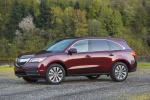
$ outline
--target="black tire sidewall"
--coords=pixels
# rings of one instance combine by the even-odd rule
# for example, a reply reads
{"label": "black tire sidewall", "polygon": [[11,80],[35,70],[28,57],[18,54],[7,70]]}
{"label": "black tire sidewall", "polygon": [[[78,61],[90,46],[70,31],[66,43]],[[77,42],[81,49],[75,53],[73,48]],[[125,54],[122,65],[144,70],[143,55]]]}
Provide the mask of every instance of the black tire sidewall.
{"label": "black tire sidewall", "polygon": [[[50,65],[46,72],[46,77],[45,78],[47,83],[50,84],[54,85],[59,84],[64,80],[65,76],[65,71],[63,67],[59,64],[54,64]],[[62,71],[63,75],[63,79],[62,77],[61,81],[57,82],[52,82],[49,78],[48,74],[49,74],[50,69],[54,68],[52,67],[59,67]]]}
{"label": "black tire sidewall", "polygon": [[[120,82],[124,81],[127,77],[128,75],[128,67],[126,66],[127,65],[121,62],[116,62],[113,66],[110,73],[110,76],[113,81]],[[118,65],[122,65],[126,68],[127,74],[125,78],[120,80],[115,76],[115,69]]]}

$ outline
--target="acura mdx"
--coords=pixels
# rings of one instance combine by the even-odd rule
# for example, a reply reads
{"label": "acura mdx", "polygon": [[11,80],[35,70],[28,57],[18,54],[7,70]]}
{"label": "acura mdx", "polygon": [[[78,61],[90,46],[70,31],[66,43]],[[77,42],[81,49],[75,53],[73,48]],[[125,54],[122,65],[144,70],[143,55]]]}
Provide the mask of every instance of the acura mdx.
{"label": "acura mdx", "polygon": [[113,81],[119,82],[124,81],[127,77],[129,72],[132,72],[136,70],[137,64],[135,57],[136,57],[136,52],[135,52],[129,47],[124,39],[113,38],[109,37],[88,37],[84,38],[70,38],[60,39],[53,42],[49,44],[41,50],[39,52],[33,53],[24,54],[19,56],[16,61],[14,71],[16,76],[21,77],[26,81],[29,82],[35,82],[39,80],[37,79],[44,78],[48,84],[57,84],[61,83],[64,79],[65,77],[70,76],[85,76],[89,79],[95,79],[99,78],[100,75],[105,75],[110,76]]}

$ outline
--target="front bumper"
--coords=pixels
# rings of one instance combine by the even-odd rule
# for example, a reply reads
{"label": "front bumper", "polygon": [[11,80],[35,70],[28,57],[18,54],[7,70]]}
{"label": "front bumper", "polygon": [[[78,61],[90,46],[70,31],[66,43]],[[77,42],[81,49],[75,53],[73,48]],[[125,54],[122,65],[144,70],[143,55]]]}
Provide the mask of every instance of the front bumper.
{"label": "front bumper", "polygon": [[19,77],[42,77],[39,72],[38,70],[34,69],[27,70],[23,68],[19,67],[21,68],[18,67],[15,67],[14,70],[15,75]]}
{"label": "front bumper", "polygon": [[17,66],[19,65],[15,64],[14,71],[15,75],[19,77],[34,77],[39,78],[44,77],[45,73],[45,69],[44,71],[45,67],[41,64],[37,63],[26,63],[26,64],[22,66]]}

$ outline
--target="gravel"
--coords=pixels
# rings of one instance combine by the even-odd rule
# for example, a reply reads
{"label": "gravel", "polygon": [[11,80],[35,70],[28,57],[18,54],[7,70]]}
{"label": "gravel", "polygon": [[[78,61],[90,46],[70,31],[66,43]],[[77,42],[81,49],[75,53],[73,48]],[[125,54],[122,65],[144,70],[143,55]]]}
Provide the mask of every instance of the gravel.
{"label": "gravel", "polygon": [[64,81],[64,82],[59,85],[51,85],[47,84],[44,80],[39,80],[38,82],[34,83],[27,83],[23,80],[20,78],[15,77],[13,73],[7,74],[0,73],[0,100],[109,100],[107,99],[116,100],[124,100],[128,99],[129,94],[130,95],[136,95],[144,93],[150,93],[150,69],[138,69],[136,72],[130,73],[127,79],[123,82],[113,82],[110,78],[110,77],[105,76],[101,76],[99,79],[95,80],[90,80],[85,77],[66,77]]}

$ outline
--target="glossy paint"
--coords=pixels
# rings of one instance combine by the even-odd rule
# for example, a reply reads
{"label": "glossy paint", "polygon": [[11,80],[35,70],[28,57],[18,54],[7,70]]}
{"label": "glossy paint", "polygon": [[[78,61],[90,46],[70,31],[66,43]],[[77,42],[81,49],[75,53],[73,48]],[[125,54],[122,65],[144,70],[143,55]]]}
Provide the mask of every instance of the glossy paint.
{"label": "glossy paint", "polygon": [[[46,57],[43,61],[39,62],[28,62],[22,66],[18,66],[15,61],[15,67],[14,69],[16,76],[21,77],[34,77],[38,78],[40,77],[44,78],[46,74],[46,72],[49,66],[54,63],[57,63],[63,66],[66,72],[66,76],[75,75],[79,75],[98,74],[110,74],[110,71],[112,67],[115,62],[122,62],[126,64],[128,66],[129,72],[135,71],[137,66],[137,63],[134,56],[130,53],[134,51],[128,47],[129,46],[125,45],[124,40],[120,39],[110,38],[77,38],[74,42],[67,47],[64,51],[60,52],[53,52],[41,51],[37,53],[32,54],[28,54],[20,56],[18,57],[21,58],[29,58]],[[72,46],[75,43],[82,40],[86,40],[96,39],[104,39],[109,41],[113,41],[126,48],[124,49],[126,50],[103,51],[91,52],[75,53],[69,54],[68,51]],[[36,71],[39,73],[37,74],[31,74],[29,75],[25,73],[28,71]],[[25,74],[20,74],[20,73],[24,73]]]}

